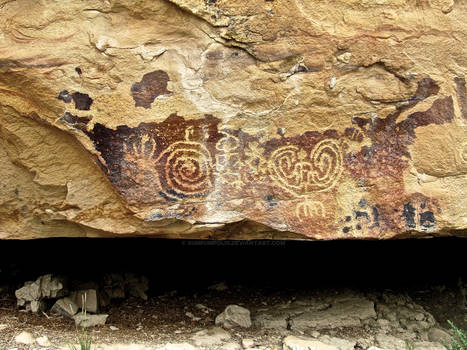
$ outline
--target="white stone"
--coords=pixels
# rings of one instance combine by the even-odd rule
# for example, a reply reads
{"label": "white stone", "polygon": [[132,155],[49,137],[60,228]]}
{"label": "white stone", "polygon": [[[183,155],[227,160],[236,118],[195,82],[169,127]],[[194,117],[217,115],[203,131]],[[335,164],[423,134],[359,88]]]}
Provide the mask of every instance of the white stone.
{"label": "white stone", "polygon": [[330,81],[329,88],[332,89],[334,88],[337,82],[337,78],[336,77],[332,77]]}
{"label": "white stone", "polygon": [[311,350],[309,349],[316,350],[340,350],[339,348],[334,346],[323,343],[312,338],[301,337],[291,336],[287,336],[283,341],[283,350]]}
{"label": "white stone", "polygon": [[356,341],[351,341],[344,339],[333,337],[327,335],[320,337],[320,341],[329,345],[335,346],[340,350],[352,350],[354,349],[356,345]]}
{"label": "white stone", "polygon": [[406,349],[406,344],[404,340],[395,337],[390,335],[382,334],[378,334],[376,337],[377,342],[379,346],[385,349],[392,350]]}
{"label": "white stone", "polygon": [[35,341],[35,339],[31,333],[24,331],[15,337],[15,339],[16,343],[23,344],[28,344],[26,345],[33,344]]}
{"label": "white stone", "polygon": [[242,350],[242,346],[239,344],[235,342],[230,342],[221,346],[220,350]]}
{"label": "white stone", "polygon": [[44,336],[37,338],[36,339],[37,344],[43,347],[47,347],[53,345],[45,334]]}
{"label": "white stone", "polygon": [[251,338],[246,338],[242,339],[242,344],[243,348],[252,348],[255,344],[255,340]]}
{"label": "white stone", "polygon": [[346,52],[342,54],[337,57],[337,59],[341,62],[345,63],[349,63],[352,56],[352,53],[348,52]]}

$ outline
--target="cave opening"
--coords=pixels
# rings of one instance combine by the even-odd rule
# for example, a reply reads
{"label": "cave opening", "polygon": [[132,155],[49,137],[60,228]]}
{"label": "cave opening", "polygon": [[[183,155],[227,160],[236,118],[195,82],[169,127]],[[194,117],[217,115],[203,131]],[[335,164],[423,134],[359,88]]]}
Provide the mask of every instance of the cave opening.
{"label": "cave opening", "polygon": [[[164,327],[159,340],[168,341],[175,331],[188,332],[212,326],[216,317],[227,305],[238,304],[251,309],[253,324],[264,308],[269,308],[275,305],[292,305],[303,300],[327,300],[350,295],[358,303],[362,300],[370,300],[378,318],[384,318],[386,304],[415,313],[419,306],[433,317],[433,322],[448,329],[448,319],[465,328],[467,275],[465,260],[467,240],[459,238],[411,239],[387,241],[228,241],[168,240],[140,238],[102,239],[90,238],[55,238],[24,241],[0,240],[0,324],[4,323],[36,325],[47,322],[50,327],[49,312],[34,314],[16,308],[15,290],[45,274],[65,277],[71,290],[101,284],[109,274],[145,276],[148,282],[147,300],[124,299],[114,300],[100,309],[110,316],[106,323],[117,329],[123,329],[135,339],[141,339],[141,327]],[[54,328],[73,334],[74,324],[68,317],[55,321]],[[96,327],[93,331],[98,339],[115,336],[107,327],[103,332]],[[289,315],[281,332],[298,332]],[[324,329],[319,334],[334,336],[342,336],[336,329]],[[425,319],[401,324],[399,329],[415,327],[413,322],[426,323]],[[344,334],[359,334],[360,330],[350,331],[346,328]],[[269,335],[274,339],[275,330],[268,329]],[[199,305],[208,305],[206,310],[199,309]],[[15,337],[12,329],[9,340]],[[380,326],[379,319],[373,324]],[[421,331],[417,337],[423,338]]]}

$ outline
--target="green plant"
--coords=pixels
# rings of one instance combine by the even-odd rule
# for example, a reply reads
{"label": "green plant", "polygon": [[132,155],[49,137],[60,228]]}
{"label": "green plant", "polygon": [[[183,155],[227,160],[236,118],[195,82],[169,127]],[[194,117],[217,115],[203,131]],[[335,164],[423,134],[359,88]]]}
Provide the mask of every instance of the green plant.
{"label": "green plant", "polygon": [[409,350],[415,350],[415,349],[411,342],[407,340],[406,341],[406,349]]}
{"label": "green plant", "polygon": [[69,346],[70,350],[91,350],[92,344],[92,335],[88,334],[85,328],[82,328],[81,334],[77,335],[77,338],[79,345],[77,348],[75,344],[69,344]]}
{"label": "green plant", "polygon": [[[76,345],[72,344],[68,344],[69,349],[72,350],[91,350],[92,348],[92,341],[93,343],[92,335],[89,334],[86,327],[81,327],[81,331],[76,333],[78,333],[76,337],[79,344],[77,348]],[[82,303],[83,307],[82,310],[82,314],[85,318],[86,314],[86,292],[82,297]]]}
{"label": "green plant", "polygon": [[467,332],[458,328],[450,321],[448,321],[449,325],[451,326],[451,330],[453,334],[452,338],[451,336],[450,344],[449,345],[446,341],[442,341],[442,342],[444,346],[447,350],[467,350]]}

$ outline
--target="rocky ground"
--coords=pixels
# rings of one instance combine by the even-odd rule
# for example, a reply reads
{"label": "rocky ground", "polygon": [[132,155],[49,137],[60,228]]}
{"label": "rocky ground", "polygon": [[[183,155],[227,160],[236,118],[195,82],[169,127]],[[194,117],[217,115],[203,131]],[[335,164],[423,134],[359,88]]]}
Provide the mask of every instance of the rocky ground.
{"label": "rocky ground", "polygon": [[[452,321],[460,328],[467,329],[465,267],[454,264],[450,271],[432,270],[425,275],[422,270],[418,275],[412,275],[408,266],[403,271],[395,264],[394,273],[382,262],[379,276],[363,273],[350,276],[339,275],[332,281],[321,277],[332,272],[323,266],[323,273],[305,273],[305,269],[289,268],[279,269],[268,254],[264,255],[273,269],[262,274],[252,265],[249,271],[245,267],[251,263],[249,254],[239,248],[229,248],[230,254],[224,254],[224,280],[217,273],[190,275],[176,266],[158,266],[148,280],[147,301],[143,296],[129,295],[106,302],[98,312],[109,315],[104,325],[86,329],[95,344],[95,349],[129,350],[167,350],[220,349],[294,350],[407,349],[407,341],[417,350],[443,350],[440,340],[450,338],[448,320]],[[68,345],[74,343],[80,332],[72,318],[55,314],[49,309],[54,300],[50,299],[44,312],[32,313],[24,307],[18,309],[14,289],[21,287],[34,272],[26,271],[19,265],[8,270],[15,282],[3,285],[0,303],[0,350],[69,349]],[[88,276],[93,280],[77,282],[70,277],[68,283],[70,290],[82,283],[103,290],[105,264]],[[300,251],[282,246],[283,257],[289,262],[295,253],[297,264],[302,262]],[[450,249],[455,253],[465,248],[456,241]],[[192,260],[192,267],[197,269],[205,258],[200,257],[198,261]],[[235,264],[231,258],[240,254],[244,262]],[[431,254],[430,246],[424,244],[424,254]],[[400,260],[407,265],[410,261],[401,255]],[[349,257],[345,254],[341,254],[342,263]],[[419,253],[415,252],[411,258],[419,259]],[[328,254],[327,248],[322,248],[321,254]],[[170,279],[166,277],[175,275],[181,279]],[[353,262],[362,268],[357,257]],[[243,273],[234,274],[235,267]],[[379,251],[382,259],[387,253]],[[359,257],[362,251],[353,250]],[[369,259],[376,253],[367,253]],[[441,260],[438,267],[445,268]],[[3,278],[7,271],[2,267]],[[157,249],[170,250],[165,246]],[[437,241],[432,245],[441,247]]]}
{"label": "rocky ground", "polygon": [[[436,286],[423,290],[386,290],[368,291],[344,289],[316,290],[294,290],[280,291],[252,289],[239,285],[229,286],[222,283],[194,294],[189,294],[173,291],[144,300],[132,298],[114,304],[105,309],[109,316],[105,325],[88,329],[94,341],[105,349],[127,349],[122,344],[133,344],[129,349],[193,349],[189,346],[169,347],[168,343],[191,344],[196,349],[282,349],[309,349],[303,345],[295,344],[317,341],[332,347],[316,347],[316,349],[369,349],[372,345],[384,349],[406,349],[406,340],[415,345],[415,349],[427,350],[444,349],[438,341],[448,337],[446,319],[452,320],[461,326],[465,315],[465,303],[461,305],[462,289],[451,286]],[[45,313],[38,315],[16,309],[16,298],[4,293],[0,311],[1,349],[58,349],[76,341],[78,330],[70,318]],[[235,325],[231,328],[223,324],[215,325],[216,318],[227,306],[233,304],[241,306],[251,311],[252,326],[247,328]],[[23,331],[32,334],[31,344],[21,344],[29,339],[17,338]],[[38,345],[45,336],[48,340],[42,346]]]}

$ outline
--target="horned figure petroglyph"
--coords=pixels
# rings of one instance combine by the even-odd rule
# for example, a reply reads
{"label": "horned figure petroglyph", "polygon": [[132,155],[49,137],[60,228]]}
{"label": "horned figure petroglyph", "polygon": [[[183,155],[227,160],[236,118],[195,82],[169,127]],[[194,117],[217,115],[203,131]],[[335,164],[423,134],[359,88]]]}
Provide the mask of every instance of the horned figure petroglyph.
{"label": "horned figure petroglyph", "polygon": [[321,216],[325,216],[325,208],[321,202],[313,200],[313,193],[329,190],[335,185],[342,172],[342,165],[343,161],[341,147],[337,140],[333,139],[324,139],[317,143],[309,153],[304,149],[294,145],[280,147],[273,152],[268,162],[268,170],[275,183],[296,197],[303,199],[296,207],[295,213],[299,220],[316,215]]}

